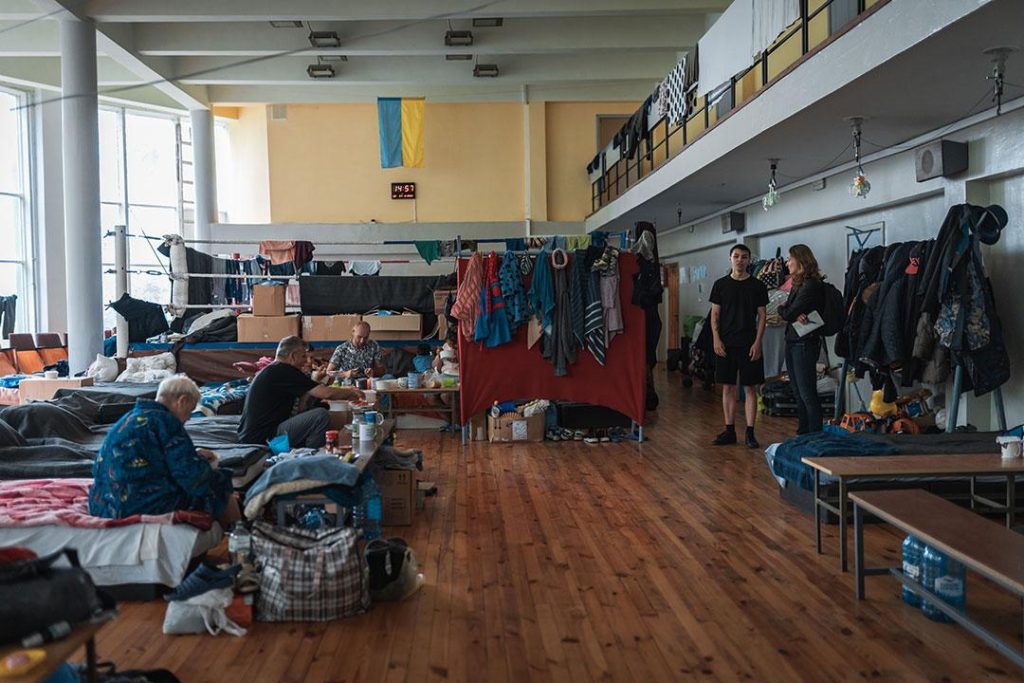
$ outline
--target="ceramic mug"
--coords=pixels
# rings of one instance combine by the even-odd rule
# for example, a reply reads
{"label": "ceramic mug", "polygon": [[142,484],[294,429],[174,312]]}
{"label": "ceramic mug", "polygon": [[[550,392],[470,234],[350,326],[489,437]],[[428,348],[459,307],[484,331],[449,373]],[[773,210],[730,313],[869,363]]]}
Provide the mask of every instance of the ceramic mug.
{"label": "ceramic mug", "polygon": [[359,426],[359,439],[363,441],[367,441],[375,439],[377,432],[377,425],[372,423],[361,423]]}
{"label": "ceramic mug", "polygon": [[363,412],[363,421],[368,424],[379,424],[383,422],[383,416],[380,412],[368,410]]}

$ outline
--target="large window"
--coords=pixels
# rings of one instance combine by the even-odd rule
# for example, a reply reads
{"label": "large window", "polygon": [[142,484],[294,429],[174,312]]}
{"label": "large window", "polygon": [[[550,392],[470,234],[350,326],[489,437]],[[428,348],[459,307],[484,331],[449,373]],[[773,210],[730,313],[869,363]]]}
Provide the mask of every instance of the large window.
{"label": "large window", "polygon": [[[101,108],[99,118],[101,187],[101,228],[104,235],[118,224],[127,225],[129,234],[157,237],[168,234],[181,234],[184,218],[182,188],[182,153],[188,145],[188,123],[182,119],[122,109]],[[129,291],[133,297],[163,304],[169,303],[170,284],[164,270],[166,262],[154,252],[159,242],[138,238],[128,240],[128,268],[133,272],[129,278]],[[106,272],[115,266],[115,247],[113,238],[105,237],[103,241],[103,298],[112,302],[116,297],[115,276]],[[115,325],[115,315],[106,309],[104,323],[108,327]]]}
{"label": "large window", "polygon": [[35,303],[32,284],[32,247],[31,212],[29,204],[27,119],[25,112],[26,94],[0,88],[0,296],[17,295],[16,330],[30,330],[34,328]]}

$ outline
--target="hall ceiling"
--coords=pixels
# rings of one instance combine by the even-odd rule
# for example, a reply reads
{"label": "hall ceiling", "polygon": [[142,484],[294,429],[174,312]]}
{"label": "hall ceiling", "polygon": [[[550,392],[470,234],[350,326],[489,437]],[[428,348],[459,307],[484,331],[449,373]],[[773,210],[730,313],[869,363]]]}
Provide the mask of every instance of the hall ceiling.
{"label": "hall ceiling", "polygon": [[[395,0],[383,3],[360,0],[180,0],[160,3],[150,0],[3,0],[0,4],[0,80],[59,88],[60,60],[60,20],[72,14],[97,23],[99,90],[123,99],[166,100],[166,105],[189,108],[209,104],[352,102],[371,101],[378,96],[425,96],[435,101],[643,99],[676,62],[679,52],[689,50],[730,0]],[[313,49],[309,32],[336,32],[340,46]],[[336,71],[334,78],[311,79],[306,68],[322,59]],[[445,46],[445,32],[472,31],[472,46]],[[498,65],[499,77],[473,77],[474,63]],[[501,18],[501,26],[474,26],[474,21]],[[445,55],[469,55],[468,61],[450,61]]]}

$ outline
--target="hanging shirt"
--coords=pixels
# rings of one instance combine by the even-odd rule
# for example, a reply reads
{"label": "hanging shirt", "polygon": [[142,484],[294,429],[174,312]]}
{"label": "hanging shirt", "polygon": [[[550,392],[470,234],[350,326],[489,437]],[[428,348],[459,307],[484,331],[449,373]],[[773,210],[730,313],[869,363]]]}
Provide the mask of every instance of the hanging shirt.
{"label": "hanging shirt", "polygon": [[480,291],[483,284],[483,260],[479,253],[474,253],[469,260],[456,294],[456,299],[451,309],[451,315],[460,321],[460,329],[463,335],[469,338],[473,338],[480,307]]}
{"label": "hanging shirt", "polygon": [[505,304],[505,311],[508,318],[510,331],[513,333],[529,319],[529,305],[524,287],[522,283],[522,276],[518,258],[514,252],[506,251],[499,270],[499,281]]}
{"label": "hanging shirt", "polygon": [[269,258],[272,265],[278,265],[286,263],[293,263],[295,258],[295,240],[261,240],[259,247],[259,253]]}
{"label": "hanging shirt", "polygon": [[484,263],[483,286],[480,291],[480,306],[473,340],[481,342],[487,347],[492,348],[505,343],[511,340],[508,318],[505,312],[505,303],[498,276],[498,256],[492,251]]}
{"label": "hanging shirt", "polygon": [[349,270],[353,275],[362,276],[371,276],[379,274],[382,265],[380,260],[355,260],[349,262]]}

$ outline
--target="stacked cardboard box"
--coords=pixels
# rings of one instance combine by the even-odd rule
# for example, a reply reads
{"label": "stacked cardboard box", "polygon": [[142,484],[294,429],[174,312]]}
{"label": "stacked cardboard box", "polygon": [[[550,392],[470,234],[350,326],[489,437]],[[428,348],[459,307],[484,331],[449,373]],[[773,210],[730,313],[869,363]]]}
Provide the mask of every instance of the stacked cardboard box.
{"label": "stacked cardboard box", "polygon": [[286,287],[278,285],[257,285],[252,288],[252,314],[243,314],[238,317],[238,342],[277,342],[286,336],[299,335],[300,315],[285,315],[285,293]]}

